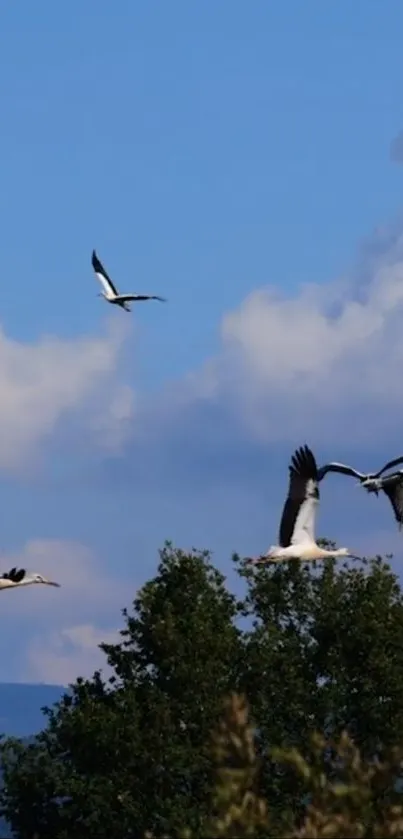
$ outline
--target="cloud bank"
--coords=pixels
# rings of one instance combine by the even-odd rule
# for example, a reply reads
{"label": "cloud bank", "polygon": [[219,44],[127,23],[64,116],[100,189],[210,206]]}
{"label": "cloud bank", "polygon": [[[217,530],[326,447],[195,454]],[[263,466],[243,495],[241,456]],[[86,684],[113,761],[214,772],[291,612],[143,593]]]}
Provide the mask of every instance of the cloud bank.
{"label": "cloud bank", "polygon": [[113,673],[107,665],[105,656],[99,648],[101,642],[114,643],[119,640],[118,630],[102,629],[89,624],[83,624],[52,631],[34,639],[29,646],[27,653],[26,671],[28,680],[35,682],[42,682],[52,684],[60,684],[66,686],[74,682],[78,676],[91,677],[95,670],[101,669],[105,678]]}
{"label": "cloud bank", "polygon": [[0,327],[0,468],[18,470],[37,457],[38,451],[45,438],[49,438],[63,419],[68,418],[80,422],[83,428],[90,429],[93,442],[117,450],[125,438],[128,420],[133,416],[134,398],[131,387],[115,378],[126,335],[122,328],[112,325],[104,337],[93,336],[61,341],[58,337],[42,337],[38,342],[24,343],[13,340]]}
{"label": "cloud bank", "polygon": [[403,357],[403,234],[400,228],[394,232],[381,230],[365,248],[355,273],[337,283],[304,285],[292,298],[271,287],[255,290],[235,309],[224,314],[220,327],[221,347],[218,354],[171,391],[167,411],[172,427],[177,421],[175,406],[182,415],[223,405],[229,422],[237,422],[250,437],[266,444],[304,439],[347,439],[357,445],[366,445],[400,428],[403,411],[403,391],[401,384]]}

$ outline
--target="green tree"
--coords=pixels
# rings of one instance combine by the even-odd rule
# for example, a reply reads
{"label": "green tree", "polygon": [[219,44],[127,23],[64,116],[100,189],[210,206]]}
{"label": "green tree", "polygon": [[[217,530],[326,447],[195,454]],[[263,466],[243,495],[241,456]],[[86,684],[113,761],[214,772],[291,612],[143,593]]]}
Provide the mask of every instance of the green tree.
{"label": "green tree", "polygon": [[[346,731],[332,741],[312,731],[305,758],[297,749],[275,749],[272,756],[291,771],[295,780],[303,786],[308,800],[303,819],[293,823],[284,831],[279,832],[272,818],[270,802],[258,795],[256,781],[262,762],[256,754],[254,723],[249,719],[248,707],[243,696],[234,694],[227,700],[222,719],[212,738],[212,753],[216,767],[216,780],[211,805],[211,818],[207,824],[205,837],[221,837],[225,839],[256,837],[287,839],[338,839],[371,837],[375,839],[397,838],[403,836],[403,813],[402,794],[397,790],[396,781],[400,776],[403,754],[403,746],[391,748],[375,759],[364,759]],[[188,839],[197,839],[191,830],[181,834]]]}
{"label": "green tree", "polygon": [[[379,557],[373,560],[341,564],[329,559],[323,564],[292,563],[263,567],[253,576],[248,569],[240,572],[249,577],[249,588],[244,610],[254,622],[252,628],[245,636],[245,665],[239,684],[249,699],[258,731],[258,746],[260,754],[265,756],[271,747],[296,747],[304,754],[312,729],[337,737],[344,729],[351,735],[366,760],[372,758],[384,748],[403,741],[403,599],[400,587],[388,564]],[[298,790],[295,777],[276,761],[266,759],[261,778],[261,793],[278,813],[282,825],[292,822],[296,812],[303,813],[305,800],[302,787]]]}
{"label": "green tree", "polygon": [[223,576],[212,567],[207,553],[182,553],[167,546],[162,552],[157,577],[145,585],[134,602],[133,614],[124,613],[125,623],[120,644],[103,646],[108,659],[115,672],[112,683],[105,684],[97,673],[92,680],[76,682],[71,697],[66,696],[59,706],[47,712],[49,726],[28,749],[11,740],[3,744],[2,755],[5,766],[5,788],[2,798],[4,813],[20,839],[32,839],[36,835],[42,839],[92,839],[123,839],[127,837],[143,837],[147,828],[160,837],[167,831],[176,833],[185,822],[198,831],[203,821],[212,783],[209,736],[221,710],[222,699],[229,691],[236,677],[241,639],[235,625],[236,599],[225,590]]}
{"label": "green tree", "polygon": [[[329,560],[320,564],[293,562],[250,570],[235,556],[235,566],[247,591],[239,602],[226,588],[224,577],[214,568],[207,553],[184,553],[167,546],[162,553],[157,576],[142,588],[130,613],[125,612],[121,643],[102,647],[115,674],[108,684],[98,674],[73,686],[72,695],[48,712],[48,726],[30,748],[9,740],[1,746],[6,775],[1,804],[19,839],[46,839],[142,837],[147,829],[157,837],[178,835],[184,824],[195,838],[205,836],[210,824],[214,770],[209,733],[216,727],[224,697],[234,691],[244,693],[252,710],[260,768],[256,780],[259,798],[269,802],[273,835],[283,834],[306,816],[306,788],[287,763],[279,759],[276,750],[296,748],[305,757],[313,729],[335,739],[345,729],[354,740],[364,760],[373,758],[384,748],[403,740],[403,600],[398,582],[387,563],[379,558],[351,565]],[[254,828],[256,835],[266,835],[256,810]],[[329,778],[333,771],[329,756]]]}

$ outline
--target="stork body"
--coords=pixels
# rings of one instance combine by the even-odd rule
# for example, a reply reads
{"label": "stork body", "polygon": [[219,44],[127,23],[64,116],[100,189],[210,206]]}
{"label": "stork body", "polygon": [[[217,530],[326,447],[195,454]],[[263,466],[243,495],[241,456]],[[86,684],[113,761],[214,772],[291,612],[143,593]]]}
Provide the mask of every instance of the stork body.
{"label": "stork body", "polygon": [[248,563],[255,564],[295,559],[312,560],[330,557],[356,557],[347,547],[327,550],[318,546],[315,540],[315,520],[319,502],[318,471],[315,457],[307,445],[296,450],[292,457],[289,469],[290,475],[288,496],[285,503],[281,520],[279,536],[279,545],[270,547],[266,554],[256,559],[249,559]]}
{"label": "stork body", "polygon": [[120,294],[116,287],[113,283],[94,250],[92,251],[92,265],[97,278],[102,285],[103,289],[99,296],[103,296],[108,302],[119,306],[129,312],[131,311],[129,304],[131,302],[136,302],[148,300],[158,300],[165,303],[165,298],[154,295],[124,294]]}
{"label": "stork body", "polygon": [[3,573],[0,577],[0,591],[7,589],[36,584],[42,584],[56,587],[60,587],[59,583],[47,579],[40,574],[33,572],[32,573],[28,572],[24,569],[18,569],[14,567],[8,572]]}
{"label": "stork body", "polygon": [[403,456],[400,456],[390,461],[382,467],[382,469],[375,473],[361,473],[349,466],[335,462],[332,462],[322,467],[318,471],[318,476],[319,482],[329,472],[334,472],[347,475],[352,476],[357,478],[361,486],[371,493],[378,495],[381,490],[385,493],[391,503],[396,521],[401,529],[403,525],[403,470],[397,471],[389,475],[381,476],[388,470],[398,465],[403,463]]}

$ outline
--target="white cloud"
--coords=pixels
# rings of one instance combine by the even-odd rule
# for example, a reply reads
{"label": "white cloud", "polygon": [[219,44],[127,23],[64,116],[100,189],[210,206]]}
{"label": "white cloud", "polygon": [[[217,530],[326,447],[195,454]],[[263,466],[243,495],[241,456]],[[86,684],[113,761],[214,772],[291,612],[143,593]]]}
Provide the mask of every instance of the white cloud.
{"label": "white cloud", "polygon": [[119,638],[117,630],[95,628],[92,624],[84,624],[64,628],[36,638],[28,647],[26,678],[33,681],[66,685],[75,681],[77,676],[90,677],[96,669],[102,669],[105,679],[111,674],[105,655],[99,648],[100,642],[115,643]]}
{"label": "white cloud", "polygon": [[111,454],[120,452],[131,435],[132,431],[132,422],[136,406],[135,394],[130,386],[122,384],[122,385],[111,389],[110,398],[107,405],[102,404],[102,394],[98,410],[94,410],[89,419],[88,427],[91,434],[95,433],[100,445]]}
{"label": "white cloud", "polygon": [[37,454],[37,446],[53,431],[62,418],[80,412],[83,422],[94,428],[94,412],[102,412],[102,423],[98,430],[97,441],[102,445],[113,437],[118,442],[121,426],[127,427],[127,420],[133,409],[132,395],[128,386],[115,379],[123,343],[127,333],[127,328],[113,321],[104,337],[84,337],[68,340],[45,336],[35,343],[21,343],[9,338],[0,327],[0,467],[10,469],[21,468]]}
{"label": "white cloud", "polygon": [[209,362],[201,372],[187,380],[186,389],[195,398],[213,401],[222,400],[237,413],[253,434],[264,440],[286,440],[304,435],[312,437],[346,435],[346,429],[362,443],[396,428],[396,416],[403,413],[403,390],[401,386],[403,365],[403,233],[388,242],[388,249],[374,254],[366,263],[365,283],[360,283],[353,277],[349,286],[344,278],[339,284],[304,286],[294,298],[287,298],[271,288],[253,291],[237,309],[226,314],[221,325],[222,348],[220,354]]}

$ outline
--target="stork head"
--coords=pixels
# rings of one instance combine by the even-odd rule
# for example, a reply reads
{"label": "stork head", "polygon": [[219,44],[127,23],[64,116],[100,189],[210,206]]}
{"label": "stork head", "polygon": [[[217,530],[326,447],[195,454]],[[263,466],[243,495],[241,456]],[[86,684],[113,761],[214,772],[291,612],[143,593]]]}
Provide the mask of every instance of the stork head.
{"label": "stork head", "polygon": [[42,575],[38,573],[32,573],[34,574],[29,574],[23,579],[26,584],[32,583],[33,584],[43,584],[52,586],[56,587],[60,587],[60,584],[54,581],[49,580]]}
{"label": "stork head", "polygon": [[380,481],[377,479],[368,477],[364,480],[360,482],[362,487],[364,487],[369,492],[374,492],[377,496],[381,488]]}

